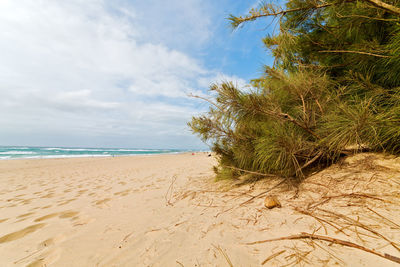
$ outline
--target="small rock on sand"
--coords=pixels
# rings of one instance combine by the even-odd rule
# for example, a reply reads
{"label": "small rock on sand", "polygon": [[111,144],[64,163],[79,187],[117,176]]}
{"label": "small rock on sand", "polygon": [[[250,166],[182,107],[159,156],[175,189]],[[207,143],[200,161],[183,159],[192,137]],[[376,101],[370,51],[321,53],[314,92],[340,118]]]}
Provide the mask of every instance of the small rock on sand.
{"label": "small rock on sand", "polygon": [[277,207],[281,208],[281,204],[277,198],[278,197],[272,196],[267,196],[264,201],[264,204],[266,208],[271,209]]}

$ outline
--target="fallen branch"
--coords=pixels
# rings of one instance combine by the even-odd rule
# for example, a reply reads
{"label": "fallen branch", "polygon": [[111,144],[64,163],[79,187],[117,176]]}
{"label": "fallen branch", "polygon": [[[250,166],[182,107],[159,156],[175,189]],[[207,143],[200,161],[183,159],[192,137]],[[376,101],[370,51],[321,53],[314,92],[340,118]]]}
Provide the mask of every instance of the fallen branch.
{"label": "fallen branch", "polygon": [[324,200],[322,200],[309,206],[308,208],[311,209],[313,209],[333,199],[338,198],[352,197],[355,198],[368,198],[385,202],[385,200],[372,195],[357,193],[350,193],[348,194],[343,194],[332,196],[323,196]]}
{"label": "fallen branch", "polygon": [[245,244],[248,245],[252,245],[270,242],[277,241],[286,240],[309,239],[316,240],[320,240],[337,244],[358,249],[378,256],[400,264],[400,258],[397,257],[386,253],[382,253],[351,242],[327,236],[316,235],[302,232],[304,233],[288,236],[283,237],[264,240],[257,241],[248,243]]}
{"label": "fallen branch", "polygon": [[233,265],[230,259],[225,251],[219,246],[218,247],[212,244],[212,246],[220,252],[224,257],[226,261],[230,267],[233,267]]}
{"label": "fallen branch", "polygon": [[342,214],[337,213],[327,210],[318,208],[318,210],[322,211],[329,214],[333,215],[339,218],[341,218],[347,221],[353,225],[355,225],[364,229],[370,232],[383,239],[393,246],[396,249],[400,252],[400,247],[395,243],[389,239],[385,236],[376,231],[370,227],[364,224],[349,217]]}
{"label": "fallen branch", "polygon": [[375,211],[368,207],[367,208],[367,209],[374,213],[385,220],[386,220],[394,225],[400,229],[400,225],[387,218]]}
{"label": "fallen branch", "polygon": [[322,218],[318,217],[310,212],[297,208],[294,208],[296,211],[305,215],[307,215],[314,218],[315,219],[323,226],[326,234],[327,234],[327,232],[326,227],[321,223],[323,222],[331,226],[337,230],[337,231],[342,233],[348,236],[349,236],[348,234],[343,231],[343,229],[341,229],[337,226],[330,222]]}
{"label": "fallen branch", "polygon": [[264,265],[269,261],[274,258],[280,255],[286,251],[287,250],[283,250],[281,251],[280,251],[271,255],[262,262],[262,265]]}

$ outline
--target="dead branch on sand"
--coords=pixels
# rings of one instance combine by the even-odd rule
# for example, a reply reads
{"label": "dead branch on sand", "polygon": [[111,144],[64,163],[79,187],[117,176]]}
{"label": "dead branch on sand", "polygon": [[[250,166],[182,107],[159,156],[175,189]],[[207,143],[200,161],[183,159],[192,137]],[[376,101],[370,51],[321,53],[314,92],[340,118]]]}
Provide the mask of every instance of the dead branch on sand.
{"label": "dead branch on sand", "polygon": [[332,215],[342,219],[348,222],[352,225],[354,225],[364,229],[368,231],[385,240],[400,252],[400,250],[399,245],[395,243],[386,237],[370,227],[364,224],[345,215],[337,213],[327,210],[318,208],[318,210]]}
{"label": "dead branch on sand", "polygon": [[245,243],[247,245],[252,245],[264,243],[269,242],[285,240],[292,240],[305,239],[320,240],[337,244],[358,249],[378,256],[389,260],[400,264],[400,258],[397,257],[386,253],[382,253],[351,242],[327,236],[316,235],[308,233],[303,232],[303,233],[295,235],[293,235],[277,238],[262,240],[253,242]]}
{"label": "dead branch on sand", "polygon": [[373,195],[371,195],[360,193],[351,193],[347,194],[343,194],[332,196],[327,196],[321,197],[324,199],[320,201],[309,206],[308,208],[311,209],[316,208],[316,207],[326,203],[333,199],[340,198],[368,198],[385,202],[385,200],[377,197]]}
{"label": "dead branch on sand", "polygon": [[280,251],[271,255],[262,262],[262,265],[264,265],[269,261],[274,258],[280,255],[285,252],[287,251],[285,250],[281,250],[283,251]]}
{"label": "dead branch on sand", "polygon": [[230,259],[225,251],[219,246],[218,247],[214,245],[211,245],[220,252],[224,257],[230,267],[233,267],[233,265]]}

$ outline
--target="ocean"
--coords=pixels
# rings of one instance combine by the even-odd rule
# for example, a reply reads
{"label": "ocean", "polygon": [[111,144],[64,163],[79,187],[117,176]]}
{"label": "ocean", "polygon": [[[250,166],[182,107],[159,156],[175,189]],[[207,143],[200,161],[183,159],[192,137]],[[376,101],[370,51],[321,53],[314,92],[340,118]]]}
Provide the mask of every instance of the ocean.
{"label": "ocean", "polygon": [[20,159],[55,158],[89,157],[105,157],[122,156],[141,155],[164,154],[179,153],[192,151],[193,150],[171,149],[140,149],[118,148],[84,148],[80,147],[75,148],[67,147],[32,147],[26,146],[22,147],[16,146],[0,146],[0,159]]}

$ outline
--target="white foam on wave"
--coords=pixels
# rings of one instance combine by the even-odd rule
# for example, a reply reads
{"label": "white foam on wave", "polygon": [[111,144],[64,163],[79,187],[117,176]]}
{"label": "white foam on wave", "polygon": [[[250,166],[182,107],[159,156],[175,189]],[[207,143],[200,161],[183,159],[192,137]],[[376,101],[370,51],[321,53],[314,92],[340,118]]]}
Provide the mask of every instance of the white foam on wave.
{"label": "white foam on wave", "polygon": [[128,152],[153,152],[162,151],[160,150],[143,149],[119,149],[117,150],[111,150],[113,151]]}
{"label": "white foam on wave", "polygon": [[73,155],[69,154],[47,155],[24,156],[20,157],[6,156],[0,156],[0,160],[14,160],[33,159],[52,159],[73,158],[98,158],[103,157],[101,158],[110,157],[131,156],[150,157],[155,156],[163,154],[163,155],[170,154],[177,154],[184,153],[184,151],[177,151],[173,152],[158,153],[140,154],[122,154],[118,155],[108,154],[77,154]]}
{"label": "white foam on wave", "polygon": [[106,149],[99,149],[83,148],[60,148],[56,150],[64,151],[68,151],[72,152],[76,151],[78,152],[87,151],[94,152],[98,152],[109,151]]}
{"label": "white foam on wave", "polygon": [[79,155],[44,155],[36,156],[24,157],[24,159],[43,159],[60,158],[73,158],[90,157],[109,157],[112,155],[108,155],[94,154],[96,155],[88,154],[81,154]]}
{"label": "white foam on wave", "polygon": [[0,154],[5,155],[24,155],[33,154],[37,154],[36,152],[30,151],[7,151],[5,152],[0,152]]}

